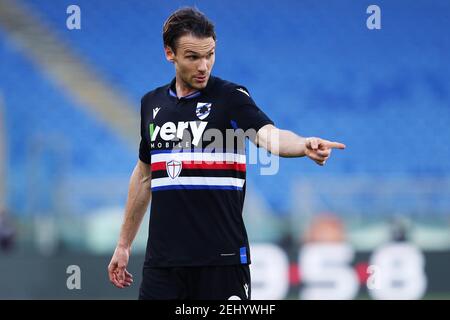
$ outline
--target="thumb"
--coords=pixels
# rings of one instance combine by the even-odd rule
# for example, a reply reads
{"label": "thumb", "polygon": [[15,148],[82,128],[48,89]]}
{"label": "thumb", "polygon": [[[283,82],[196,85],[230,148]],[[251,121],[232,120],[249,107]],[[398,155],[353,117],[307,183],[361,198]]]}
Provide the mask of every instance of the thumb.
{"label": "thumb", "polygon": [[310,137],[306,139],[306,147],[313,150],[317,150],[319,146],[319,142],[317,138],[313,137]]}
{"label": "thumb", "polygon": [[119,280],[122,281],[125,279],[125,267],[124,265],[120,265],[117,269],[117,275]]}

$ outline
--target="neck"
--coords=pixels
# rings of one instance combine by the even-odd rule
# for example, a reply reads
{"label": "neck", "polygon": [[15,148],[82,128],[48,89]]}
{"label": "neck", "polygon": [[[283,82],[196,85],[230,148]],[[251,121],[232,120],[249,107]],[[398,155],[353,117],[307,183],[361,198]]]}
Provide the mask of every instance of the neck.
{"label": "neck", "polygon": [[176,93],[179,98],[189,95],[197,91],[199,91],[198,90],[191,87],[187,86],[183,80],[177,75],[176,77],[176,81],[175,85]]}

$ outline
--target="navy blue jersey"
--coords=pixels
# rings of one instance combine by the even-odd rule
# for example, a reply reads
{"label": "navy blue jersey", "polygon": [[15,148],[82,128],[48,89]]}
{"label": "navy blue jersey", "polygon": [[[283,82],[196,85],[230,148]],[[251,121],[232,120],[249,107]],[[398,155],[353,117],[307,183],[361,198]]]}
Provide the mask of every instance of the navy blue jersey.
{"label": "navy blue jersey", "polygon": [[151,184],[152,194],[149,233],[145,265],[155,267],[250,264],[250,257],[248,239],[242,215],[245,194],[246,164],[245,143],[243,134],[236,134],[231,140],[226,138],[227,134],[251,130],[256,133],[262,126],[274,123],[255,105],[246,88],[212,76],[203,90],[179,99],[175,93],[175,78],[171,83],[147,93],[141,100],[141,141],[139,155],[140,160],[150,165],[152,176]]}

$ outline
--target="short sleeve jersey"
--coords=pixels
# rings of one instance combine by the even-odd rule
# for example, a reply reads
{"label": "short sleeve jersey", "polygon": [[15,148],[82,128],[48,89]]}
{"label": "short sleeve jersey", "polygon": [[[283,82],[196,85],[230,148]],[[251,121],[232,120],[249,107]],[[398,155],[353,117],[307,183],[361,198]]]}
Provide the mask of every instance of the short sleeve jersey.
{"label": "short sleeve jersey", "polygon": [[258,108],[245,87],[211,76],[205,88],[179,99],[175,93],[175,78],[171,83],[147,93],[141,100],[141,140],[139,154],[140,160],[151,166],[151,186],[152,196],[148,239],[145,265],[155,267],[250,264],[250,256],[248,239],[242,216],[246,184],[246,165],[245,136],[241,133],[255,133],[266,124],[274,124],[265,113]]}

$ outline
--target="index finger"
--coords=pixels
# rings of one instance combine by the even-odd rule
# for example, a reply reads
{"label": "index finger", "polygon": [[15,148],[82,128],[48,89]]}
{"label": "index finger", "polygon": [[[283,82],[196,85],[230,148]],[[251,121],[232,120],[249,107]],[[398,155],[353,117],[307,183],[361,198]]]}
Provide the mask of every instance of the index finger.
{"label": "index finger", "polygon": [[344,149],[346,148],[345,144],[337,142],[327,142],[327,146],[331,148],[340,149]]}

